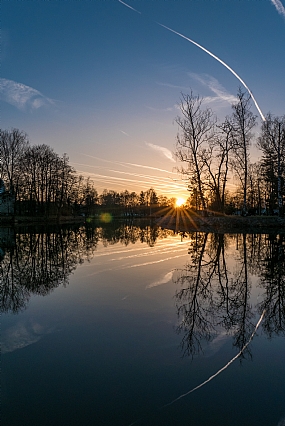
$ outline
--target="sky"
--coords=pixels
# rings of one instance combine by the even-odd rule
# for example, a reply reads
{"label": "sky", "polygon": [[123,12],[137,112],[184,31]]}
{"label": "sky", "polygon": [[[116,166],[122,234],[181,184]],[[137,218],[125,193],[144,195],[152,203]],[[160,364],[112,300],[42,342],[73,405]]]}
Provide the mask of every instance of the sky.
{"label": "sky", "polygon": [[[2,129],[17,128],[27,133],[31,144],[48,144],[59,154],[68,153],[71,165],[81,174],[91,177],[99,194],[105,189],[120,191],[144,191],[152,187],[160,194],[170,197],[188,197],[187,187],[176,170],[178,165],[174,155],[178,126],[175,120],[178,115],[181,93],[192,93],[202,96],[206,107],[211,107],[221,121],[231,113],[231,105],[240,86],[251,91],[256,102],[252,109],[258,116],[259,124],[268,112],[278,116],[285,114],[285,2],[280,0],[128,0],[28,1],[1,0],[1,39],[0,124]],[[260,155],[253,147],[253,159]]]}

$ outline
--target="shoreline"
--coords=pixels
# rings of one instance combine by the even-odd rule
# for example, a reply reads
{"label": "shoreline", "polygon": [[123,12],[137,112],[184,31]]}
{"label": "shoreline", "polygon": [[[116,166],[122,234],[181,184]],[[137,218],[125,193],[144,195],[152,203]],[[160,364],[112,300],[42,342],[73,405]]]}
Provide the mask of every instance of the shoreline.
{"label": "shoreline", "polygon": [[164,217],[156,221],[157,225],[167,229],[171,229],[177,232],[194,232],[199,231],[203,232],[226,233],[263,233],[263,234],[275,232],[281,233],[285,233],[285,218],[281,218],[276,216],[257,216],[243,217],[237,216],[203,217],[193,216],[189,217],[183,216],[178,219],[175,217]]}

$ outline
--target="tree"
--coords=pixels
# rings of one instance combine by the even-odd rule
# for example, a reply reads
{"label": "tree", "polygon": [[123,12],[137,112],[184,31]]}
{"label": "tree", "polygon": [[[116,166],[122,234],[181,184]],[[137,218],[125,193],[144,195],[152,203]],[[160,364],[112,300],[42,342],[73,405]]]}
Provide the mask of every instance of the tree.
{"label": "tree", "polygon": [[215,122],[215,118],[211,109],[207,108],[203,108],[203,100],[198,96],[194,96],[193,91],[188,95],[182,93],[182,97],[179,106],[182,117],[177,117],[176,122],[180,129],[181,133],[177,135],[176,150],[176,156],[179,161],[186,163],[186,167],[183,166],[179,171],[183,174],[187,176],[190,184],[197,188],[198,193],[204,212],[206,211],[206,200],[204,192],[205,186],[203,180],[203,176],[205,169],[205,163],[203,160],[203,154],[205,148],[213,137]]}
{"label": "tree", "polygon": [[247,198],[248,178],[249,166],[250,162],[249,157],[249,151],[253,135],[251,131],[256,124],[257,118],[251,111],[251,96],[245,93],[239,88],[237,95],[238,102],[232,105],[233,112],[231,118],[231,123],[232,127],[231,134],[233,151],[234,157],[232,161],[232,165],[242,187],[243,195],[243,202],[242,211],[245,216],[247,213]]}
{"label": "tree", "polygon": [[232,126],[228,118],[222,125],[218,126],[219,132],[216,132],[208,144],[208,148],[204,149],[202,159],[205,165],[206,170],[205,173],[205,178],[206,184],[210,190],[211,205],[211,209],[224,214],[225,209],[226,195],[226,186],[228,178],[229,166],[230,159],[229,155],[232,148],[231,139]]}
{"label": "tree", "polygon": [[14,128],[10,131],[6,130],[0,130],[0,176],[3,180],[8,182],[8,188],[15,196],[17,198],[20,183],[22,176],[22,170],[21,170],[23,155],[29,144],[28,137],[24,132]]}
{"label": "tree", "polygon": [[263,155],[262,160],[262,167],[264,174],[266,180],[271,183],[272,195],[274,200],[274,191],[277,199],[276,201],[279,217],[284,215],[283,197],[284,193],[285,163],[285,116],[281,117],[274,117],[269,113],[266,117],[266,121],[263,122],[261,135],[258,140],[258,146],[261,150]]}

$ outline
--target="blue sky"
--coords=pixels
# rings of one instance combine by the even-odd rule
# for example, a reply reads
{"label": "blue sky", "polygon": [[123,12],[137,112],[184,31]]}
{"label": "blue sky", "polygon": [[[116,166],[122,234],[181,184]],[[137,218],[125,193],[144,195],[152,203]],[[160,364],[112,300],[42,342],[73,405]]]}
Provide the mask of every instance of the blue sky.
{"label": "blue sky", "polygon": [[278,0],[128,0],[124,3],[117,0],[65,1],[1,1],[2,22],[0,99],[1,111],[1,128],[17,127],[27,133],[32,144],[49,144],[58,154],[68,153],[71,163],[80,173],[91,176],[99,193],[104,189],[141,191],[152,187],[168,196],[188,196],[175,170],[176,163],[172,154],[178,129],[174,119],[178,114],[177,104],[182,92],[200,94],[213,109],[221,120],[231,112],[230,105],[241,83],[228,69],[204,51],[187,40],[159,25],[160,23],[198,43],[229,65],[248,85],[263,113],[271,112],[276,115],[285,115],[285,82],[284,78],[285,60],[285,3]]}

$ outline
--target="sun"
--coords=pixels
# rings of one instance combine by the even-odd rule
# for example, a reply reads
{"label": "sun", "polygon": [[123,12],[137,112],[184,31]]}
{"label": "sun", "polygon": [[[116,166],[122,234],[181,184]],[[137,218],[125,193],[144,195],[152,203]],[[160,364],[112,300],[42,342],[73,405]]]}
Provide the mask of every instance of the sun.
{"label": "sun", "polygon": [[180,207],[184,204],[186,200],[184,198],[180,197],[178,198],[177,198],[175,203],[175,207]]}

